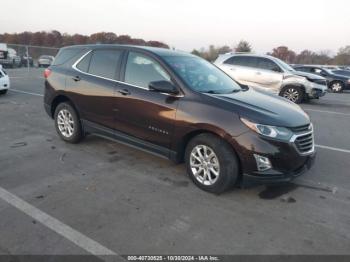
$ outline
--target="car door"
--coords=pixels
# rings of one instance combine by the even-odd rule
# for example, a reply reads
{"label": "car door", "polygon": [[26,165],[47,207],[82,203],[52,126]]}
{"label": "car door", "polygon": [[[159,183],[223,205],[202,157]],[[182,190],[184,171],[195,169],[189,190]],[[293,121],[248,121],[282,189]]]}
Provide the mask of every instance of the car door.
{"label": "car door", "polygon": [[224,62],[221,68],[229,75],[235,80],[240,83],[245,85],[249,85],[254,84],[254,77],[254,67],[255,61],[254,63],[255,58],[254,57],[246,56],[235,55],[228,59]]}
{"label": "car door", "polygon": [[115,87],[119,74],[123,51],[116,49],[98,49],[87,52],[77,63],[73,64],[73,69],[71,73],[66,79],[67,92],[72,96],[75,103],[79,110],[80,116],[83,120],[92,122],[111,129],[115,129],[114,113]]}
{"label": "car door", "polygon": [[5,75],[2,71],[0,67],[0,90],[3,89],[7,88],[7,82],[5,76]]}
{"label": "car door", "polygon": [[258,87],[262,87],[266,89],[273,90],[279,90],[282,84],[283,78],[283,74],[282,70],[275,62],[270,59],[262,57],[257,57],[257,67],[255,73],[256,84],[257,83],[259,84]]}
{"label": "car door", "polygon": [[149,90],[149,82],[164,80],[172,82],[171,78],[160,62],[146,54],[138,52],[130,51],[127,56],[123,64],[122,77],[123,81],[119,83],[116,89],[116,96],[118,96],[115,106],[116,129],[125,133],[163,147],[169,148],[172,135],[173,135],[174,125],[179,97],[172,95]]}

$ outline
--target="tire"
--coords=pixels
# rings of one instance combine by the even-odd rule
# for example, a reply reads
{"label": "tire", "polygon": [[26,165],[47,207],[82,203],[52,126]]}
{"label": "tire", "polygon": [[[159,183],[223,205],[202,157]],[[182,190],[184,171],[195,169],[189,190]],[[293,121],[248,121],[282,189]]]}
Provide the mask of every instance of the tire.
{"label": "tire", "polygon": [[331,91],[335,93],[339,93],[343,92],[344,86],[345,85],[341,82],[339,81],[335,81],[331,83],[330,86]]}
{"label": "tire", "polygon": [[[233,187],[238,180],[239,176],[239,166],[237,157],[234,151],[228,143],[222,139],[212,134],[205,133],[197,136],[190,140],[186,148],[185,155],[185,161],[188,174],[196,186],[203,190],[213,193],[220,194]],[[207,155],[212,155],[211,159],[204,160],[197,151],[197,148],[202,156],[206,156],[204,152],[207,151]],[[201,170],[196,176],[195,172]],[[217,175],[212,171],[213,169],[217,174]]]}
{"label": "tire", "polygon": [[77,143],[83,138],[83,134],[80,120],[78,115],[76,111],[72,105],[68,102],[64,102],[59,104],[55,109],[54,118],[56,130],[62,140],[71,143]]}
{"label": "tire", "polygon": [[285,86],[280,93],[280,97],[281,96],[297,104],[300,104],[304,99],[305,94],[301,87],[295,86]]}
{"label": "tire", "polygon": [[6,89],[2,90],[0,90],[0,95],[5,95],[6,94],[8,90]]}

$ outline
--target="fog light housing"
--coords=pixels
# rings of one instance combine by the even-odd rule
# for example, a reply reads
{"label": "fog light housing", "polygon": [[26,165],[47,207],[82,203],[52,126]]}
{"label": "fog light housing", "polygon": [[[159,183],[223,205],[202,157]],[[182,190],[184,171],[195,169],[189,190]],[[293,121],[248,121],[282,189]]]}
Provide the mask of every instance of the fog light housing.
{"label": "fog light housing", "polygon": [[271,162],[270,162],[269,158],[256,154],[254,154],[254,155],[256,162],[258,171],[264,171],[268,170],[272,168]]}

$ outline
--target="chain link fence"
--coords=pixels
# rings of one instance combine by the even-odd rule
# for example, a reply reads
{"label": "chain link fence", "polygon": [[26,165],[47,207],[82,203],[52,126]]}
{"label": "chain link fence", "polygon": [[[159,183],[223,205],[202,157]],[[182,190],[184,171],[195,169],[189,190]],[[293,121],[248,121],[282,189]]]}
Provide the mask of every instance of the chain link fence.
{"label": "chain link fence", "polygon": [[38,70],[38,68],[43,68],[49,66],[60,49],[58,48],[39,46],[25,45],[11,44],[7,44],[7,54],[6,58],[1,58],[0,63],[6,70],[10,77],[34,77],[42,75],[42,70]]}

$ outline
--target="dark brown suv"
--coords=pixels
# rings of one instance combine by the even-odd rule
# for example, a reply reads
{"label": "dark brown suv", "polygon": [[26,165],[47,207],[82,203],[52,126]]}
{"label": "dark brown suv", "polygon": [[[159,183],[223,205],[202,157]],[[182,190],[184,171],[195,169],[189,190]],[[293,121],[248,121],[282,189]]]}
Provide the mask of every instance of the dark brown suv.
{"label": "dark brown suv", "polygon": [[62,48],[52,64],[45,72],[45,93],[44,102],[46,111],[55,121],[56,130],[62,139],[68,142],[77,143],[88,133],[108,137],[170,159],[179,162],[185,161],[189,175],[195,184],[205,190],[216,193],[222,192],[243,180],[250,179],[266,182],[281,182],[288,181],[299,175],[312,165],[315,153],[314,148],[313,128],[309,118],[300,107],[280,97],[259,92],[247,86],[241,86],[214,65],[198,57],[186,53],[163,49],[147,47],[112,45],[88,45]]}

